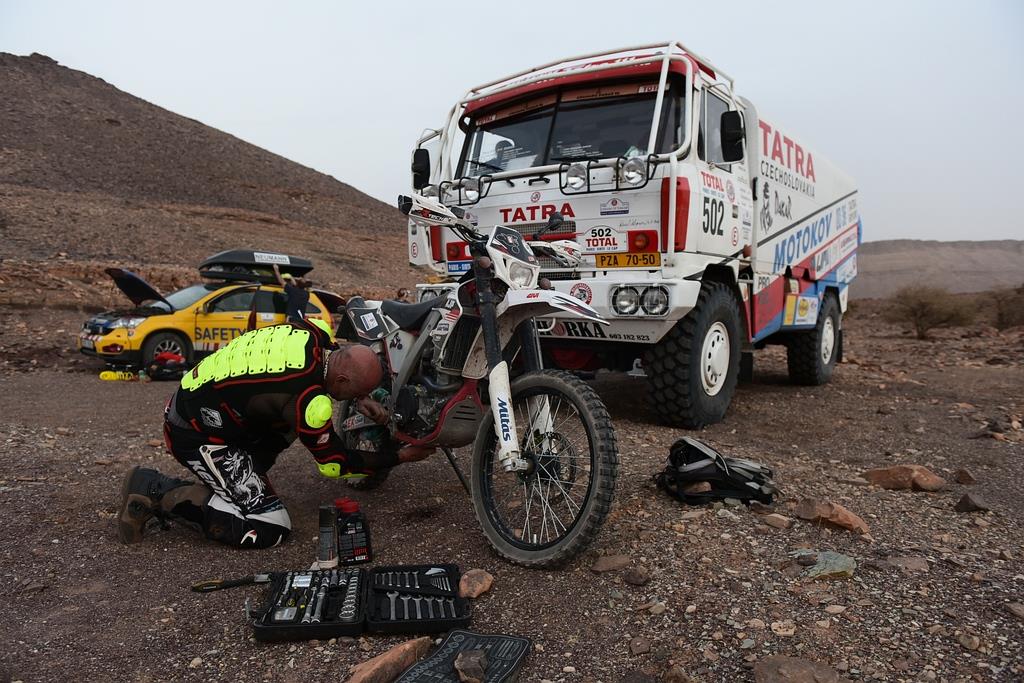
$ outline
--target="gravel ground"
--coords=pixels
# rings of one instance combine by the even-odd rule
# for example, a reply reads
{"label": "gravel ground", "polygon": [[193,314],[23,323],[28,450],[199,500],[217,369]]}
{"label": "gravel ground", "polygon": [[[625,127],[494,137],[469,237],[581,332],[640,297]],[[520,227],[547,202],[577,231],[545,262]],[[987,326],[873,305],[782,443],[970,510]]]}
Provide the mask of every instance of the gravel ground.
{"label": "gravel ground", "polygon": [[[643,406],[643,385],[622,376],[601,376],[594,384],[611,409],[619,437],[621,469],[615,508],[590,551],[563,571],[529,571],[508,565],[491,554],[458,481],[441,457],[399,468],[379,491],[354,494],[369,515],[379,563],[453,562],[490,571],[496,584],[474,604],[473,629],[529,636],[536,645],[521,673],[520,681],[683,680],[672,669],[700,681],[753,681],[752,664],[775,653],[825,662],[850,680],[1012,681],[1024,678],[1022,623],[1006,606],[1024,601],[1021,414],[1024,410],[1024,345],[1021,331],[950,330],[925,343],[911,339],[860,310],[847,324],[847,358],[828,387],[808,388],[787,384],[784,354],[771,349],[758,356],[754,382],[741,385],[727,420],[698,434],[725,453],[757,459],[773,467],[783,493],[774,510],[790,518],[798,500],[811,496],[843,504],[868,522],[872,541],[797,520],[791,528],[776,529],[745,508],[690,509],[660,494],[650,481],[681,431],[657,426]],[[172,385],[101,382],[90,363],[69,364],[73,356],[41,347],[29,364],[17,353],[49,329],[75,330],[79,313],[52,313],[42,317],[8,309],[3,322],[23,322],[20,341],[8,333],[0,363],[0,497],[6,539],[0,552],[0,594],[13,616],[0,623],[0,681],[115,680],[343,681],[349,667],[399,643],[403,638],[373,636],[353,641],[262,645],[251,640],[242,604],[261,595],[255,586],[198,596],[187,589],[197,579],[308,566],[315,551],[316,507],[340,494],[338,484],[319,478],[309,456],[296,447],[285,454],[271,475],[293,518],[294,536],[280,548],[245,553],[215,546],[180,528],[151,532],[140,546],[124,547],[117,541],[114,519],[121,477],[135,463],[179,471],[159,443],[161,410]],[[940,493],[881,490],[856,480],[865,469],[899,463],[921,464],[951,481]],[[791,552],[800,549],[843,552],[858,562],[853,579],[821,582],[793,575]],[[626,583],[627,571],[593,573],[596,557],[621,553],[651,578],[644,586]],[[952,507],[967,490],[984,497],[990,512],[958,513]],[[967,468],[979,481],[971,487],[953,483],[953,472]]]}

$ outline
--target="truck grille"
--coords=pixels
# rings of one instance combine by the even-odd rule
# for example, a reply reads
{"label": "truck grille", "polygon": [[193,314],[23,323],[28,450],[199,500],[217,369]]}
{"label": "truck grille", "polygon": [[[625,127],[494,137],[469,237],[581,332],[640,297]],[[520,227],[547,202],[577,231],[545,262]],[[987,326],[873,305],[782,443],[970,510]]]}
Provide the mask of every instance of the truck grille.
{"label": "truck grille", "polygon": [[[544,256],[537,256],[544,277],[553,280],[574,280],[579,279],[579,275],[570,271],[552,271],[561,267],[552,258]],[[559,228],[544,234],[545,236],[556,235],[561,239],[575,240],[576,236],[576,221],[569,220],[563,222]],[[540,230],[546,226],[546,222],[528,223],[507,226],[519,231],[528,241],[532,234]]]}

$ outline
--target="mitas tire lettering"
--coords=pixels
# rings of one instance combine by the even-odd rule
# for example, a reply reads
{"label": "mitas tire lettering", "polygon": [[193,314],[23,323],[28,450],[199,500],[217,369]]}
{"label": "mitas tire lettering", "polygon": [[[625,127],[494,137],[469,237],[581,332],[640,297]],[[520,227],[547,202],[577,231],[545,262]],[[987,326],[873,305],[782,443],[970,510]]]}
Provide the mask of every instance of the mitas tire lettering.
{"label": "mitas tire lettering", "polygon": [[506,442],[511,441],[510,414],[509,406],[507,402],[499,398],[498,400],[499,412],[499,419],[502,435],[502,439]]}

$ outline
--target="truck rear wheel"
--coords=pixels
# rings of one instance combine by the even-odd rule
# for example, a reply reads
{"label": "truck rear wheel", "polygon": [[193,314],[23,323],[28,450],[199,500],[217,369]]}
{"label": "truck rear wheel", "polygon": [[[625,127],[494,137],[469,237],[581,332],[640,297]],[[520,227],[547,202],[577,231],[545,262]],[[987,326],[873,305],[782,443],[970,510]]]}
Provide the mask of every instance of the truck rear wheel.
{"label": "truck rear wheel", "polygon": [[833,294],[827,292],[822,301],[816,325],[813,330],[792,333],[787,343],[787,362],[789,377],[794,383],[802,385],[823,385],[830,380],[837,360],[840,324],[840,312],[838,302]]}
{"label": "truck rear wheel", "polygon": [[648,376],[651,407],[666,424],[691,428],[696,428],[722,421],[734,395],[739,373],[741,324],[739,307],[733,292],[723,283],[707,282],[702,286],[695,308],[674,326],[671,331],[648,352],[643,365]]}

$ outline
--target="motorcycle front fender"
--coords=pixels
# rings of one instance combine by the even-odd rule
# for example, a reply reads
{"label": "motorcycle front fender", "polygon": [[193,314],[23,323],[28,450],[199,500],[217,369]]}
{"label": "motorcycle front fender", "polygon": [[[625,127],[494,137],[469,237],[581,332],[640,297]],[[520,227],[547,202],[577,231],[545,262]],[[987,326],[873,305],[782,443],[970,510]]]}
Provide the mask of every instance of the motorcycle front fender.
{"label": "motorcycle front fender", "polygon": [[[525,320],[563,312],[601,324],[610,324],[597,311],[587,304],[571,296],[552,290],[509,290],[496,308],[499,335],[502,348],[506,346],[517,327]],[[482,334],[478,334],[473,347],[465,363],[463,374],[465,378],[482,379],[488,372],[487,363]]]}

